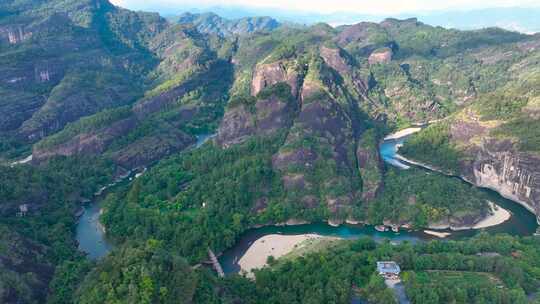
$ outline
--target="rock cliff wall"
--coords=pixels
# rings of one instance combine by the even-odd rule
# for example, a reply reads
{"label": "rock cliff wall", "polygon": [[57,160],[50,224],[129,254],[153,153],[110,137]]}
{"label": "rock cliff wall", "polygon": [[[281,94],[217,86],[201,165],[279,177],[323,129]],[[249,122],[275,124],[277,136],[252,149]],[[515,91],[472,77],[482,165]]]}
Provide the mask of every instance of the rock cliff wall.
{"label": "rock cliff wall", "polygon": [[475,185],[492,189],[498,192],[505,197],[519,203],[537,216],[537,219],[540,223],[540,158],[531,154],[515,151],[508,142],[503,142],[491,140],[486,140],[477,151],[473,161],[463,167],[464,177],[468,180],[472,181]]}

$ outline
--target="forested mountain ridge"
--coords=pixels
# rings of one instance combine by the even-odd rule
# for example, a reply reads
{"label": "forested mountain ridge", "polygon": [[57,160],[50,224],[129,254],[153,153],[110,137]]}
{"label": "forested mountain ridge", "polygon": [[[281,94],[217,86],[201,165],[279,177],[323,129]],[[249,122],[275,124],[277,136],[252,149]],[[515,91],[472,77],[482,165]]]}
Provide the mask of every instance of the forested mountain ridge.
{"label": "forested mountain ridge", "polygon": [[213,13],[194,14],[190,13],[185,13],[179,16],[168,18],[172,21],[181,24],[193,24],[200,32],[217,34],[221,36],[228,36],[249,34],[260,31],[272,31],[282,25],[278,21],[270,17],[249,17],[231,20],[223,18]]}
{"label": "forested mountain ridge", "polygon": [[143,94],[144,80],[141,76],[148,72],[158,61],[146,49],[148,39],[164,29],[167,22],[156,14],[136,13],[115,7],[106,1],[51,1],[41,2],[10,1],[2,4],[1,30],[2,76],[2,95],[6,97],[2,107],[2,114],[6,119],[1,123],[5,153],[17,153],[17,148],[34,142],[61,129],[68,123],[103,110],[132,103]]}
{"label": "forested mountain ridge", "polygon": [[[536,123],[539,35],[525,35],[494,28],[475,31],[459,31],[429,26],[412,19],[359,24],[334,28],[322,23],[308,27],[289,27],[263,17],[230,22],[214,16],[186,16],[179,22],[168,21],[156,14],[124,10],[104,0],[10,0],[0,2],[0,153],[4,165],[0,166],[0,229],[6,232],[0,242],[0,300],[9,303],[62,303],[106,301],[100,295],[107,292],[107,301],[234,303],[257,303],[256,294],[278,304],[289,291],[283,286],[273,286],[281,292],[269,296],[270,278],[302,268],[297,264],[262,273],[258,292],[249,281],[236,277],[221,281],[196,265],[206,259],[208,247],[220,252],[233,245],[242,232],[259,225],[304,221],[390,223],[422,228],[445,217],[465,226],[480,220],[487,212],[486,198],[478,190],[444,178],[413,170],[405,172],[383,167],[378,152],[379,141],[390,131],[416,123],[445,119],[429,129],[455,132],[439,141],[443,170],[445,164],[479,163],[474,154],[489,162],[516,154],[527,167],[512,176],[521,180],[518,196],[529,193],[536,203],[536,133],[526,127]],[[153,166],[133,183],[121,186],[105,199],[102,223],[120,248],[97,267],[78,251],[73,236],[80,204],[92,198],[94,193],[130,170]],[[378,280],[369,281],[371,256],[357,256],[359,281],[351,280],[352,272],[338,278],[349,286],[338,292],[332,279],[322,300],[344,302],[355,284],[373,287],[380,301],[389,295]],[[536,264],[526,259],[515,272],[527,274],[506,285],[513,290],[512,299],[523,299],[522,289],[531,292],[537,288],[522,282],[538,273]],[[190,149],[198,136],[217,133],[213,140],[198,149]],[[536,247],[529,239],[508,241],[521,251]],[[32,153],[32,163],[10,166],[11,162]],[[496,151],[477,139],[488,135],[495,143]],[[414,157],[427,161],[422,151],[404,147]],[[466,177],[486,171],[483,165],[465,172]],[[343,251],[331,262],[342,265],[348,250]],[[378,257],[391,257],[392,250],[383,245]],[[426,278],[425,272],[409,280],[411,286]],[[411,144],[427,147],[421,133]],[[28,216],[16,216],[23,204],[28,208]],[[408,248],[415,259],[426,251]],[[302,292],[295,301],[301,304],[309,295]],[[466,153],[457,148],[474,144]],[[175,286],[186,298],[179,299]],[[505,250],[505,263],[512,257]]]}

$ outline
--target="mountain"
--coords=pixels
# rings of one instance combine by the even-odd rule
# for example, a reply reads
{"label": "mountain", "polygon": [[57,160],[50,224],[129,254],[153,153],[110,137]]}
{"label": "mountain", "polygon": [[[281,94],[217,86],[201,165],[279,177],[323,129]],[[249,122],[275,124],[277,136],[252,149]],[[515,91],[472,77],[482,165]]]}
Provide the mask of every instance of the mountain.
{"label": "mountain", "polygon": [[[396,14],[392,15],[382,15],[342,11],[328,14],[269,8],[258,8],[242,6],[229,6],[192,7],[186,9],[182,12],[190,12],[200,14],[215,13],[226,18],[237,19],[253,16],[269,16],[283,23],[291,23],[311,25],[322,21],[333,26],[350,25],[361,21],[380,22],[389,17],[403,19],[417,17],[421,22],[435,26],[441,26],[449,29],[453,28],[463,30],[473,30],[491,27],[498,27],[524,33],[533,33],[540,32],[540,24],[536,17],[540,12],[540,7],[523,7],[515,6],[499,8],[469,9],[437,11],[426,11]],[[152,8],[165,14],[178,9],[174,7],[168,7],[158,8],[153,4]],[[138,9],[151,9],[142,6]]]}
{"label": "mountain", "polygon": [[[451,175],[457,175],[478,186],[489,187],[518,202],[539,216],[538,147],[537,140],[540,37],[495,28],[467,31],[431,26],[414,18],[364,22],[335,28],[323,23],[306,26],[287,26],[265,17],[228,20],[213,14],[187,14],[169,21],[153,13],[128,11],[101,0],[16,1],[0,3],[0,156],[0,229],[5,232],[0,240],[0,302],[92,303],[102,301],[137,302],[238,302],[255,303],[290,294],[279,279],[268,279],[280,273],[301,272],[302,266],[276,263],[275,273],[261,272],[255,284],[240,277],[219,280],[199,265],[207,260],[209,247],[219,253],[231,247],[249,229],[266,225],[310,222],[383,224],[421,229],[447,221],[457,228],[474,226],[493,212],[483,191],[439,174],[428,174],[419,170],[396,170],[382,164],[378,150],[381,141],[389,132],[419,124],[431,123],[402,147],[400,153]],[[536,277],[538,266],[530,239],[511,238],[497,245],[481,237],[468,243],[435,242],[394,252],[391,244],[345,243],[329,251],[328,260],[341,268],[352,255],[358,265],[344,277],[325,276],[327,295],[312,302],[349,302],[352,286],[372,286],[376,300],[391,299],[383,282],[373,277],[372,261],[397,256],[409,271],[431,270],[432,259],[445,265],[443,270],[455,270],[446,259],[425,253],[450,249],[461,269],[512,274],[505,282],[508,293],[489,293],[519,299],[538,290]],[[106,259],[93,263],[79,251],[73,236],[81,206],[105,190],[100,220],[117,248]],[[474,255],[485,251],[500,251],[501,261]],[[197,139],[215,134],[206,144],[196,148]],[[310,302],[304,285],[299,303]],[[12,163],[31,154],[31,161],[21,165]],[[437,280],[449,279],[426,272],[420,275]],[[411,274],[408,289],[422,281]],[[517,266],[508,261],[522,258]]]}
{"label": "mountain", "polygon": [[[2,122],[3,154],[11,157],[28,150],[30,145],[43,139],[34,149],[36,161],[47,158],[51,154],[69,155],[88,150],[101,154],[111,144],[116,148],[109,154],[119,163],[125,166],[133,167],[156,160],[161,156],[185,147],[195,139],[173,127],[169,122],[143,118],[153,110],[153,104],[170,102],[173,97],[160,94],[163,87],[172,86],[190,76],[189,83],[183,84],[191,90],[208,83],[210,75],[206,75],[211,68],[222,65],[216,53],[209,45],[220,40],[206,41],[201,34],[183,26],[172,26],[156,14],[136,13],[115,7],[105,1],[68,1],[60,4],[53,2],[35,5],[34,9],[12,16],[2,17],[2,39],[3,77],[1,91],[5,101],[0,108],[5,118]],[[196,116],[197,108],[185,105],[182,113],[175,114],[189,117]],[[156,137],[148,134],[149,130],[157,132],[159,123],[170,130]],[[122,135],[130,136],[130,140],[119,143],[110,142]],[[56,152],[44,151],[53,141],[58,147]],[[137,146],[147,147],[134,155]],[[129,153],[120,148],[127,145]],[[86,116],[91,116],[80,121],[78,119]],[[42,139],[57,132],[53,137]]]}
{"label": "mountain", "polygon": [[540,160],[538,153],[538,134],[536,130],[539,97],[538,84],[540,71],[537,64],[540,39],[537,37],[517,44],[506,50],[486,50],[476,54],[481,60],[492,67],[504,70],[501,85],[493,88],[483,94],[479,94],[471,100],[471,104],[449,116],[443,121],[435,124],[419,134],[403,147],[405,155],[422,161],[452,174],[459,175],[474,184],[483,187],[490,188],[519,203],[536,214],[540,216],[537,170]]}
{"label": "mountain", "polygon": [[68,123],[102,110],[129,104],[141,96],[144,80],[140,75],[149,71],[156,62],[154,56],[146,49],[149,38],[159,33],[166,25],[166,21],[155,14],[137,13],[114,7],[106,1],[55,1],[51,2],[26,3],[32,8],[16,12],[19,2],[11,9],[8,3],[3,4],[0,29],[2,62],[2,77],[0,90],[5,98],[0,110],[4,118],[0,129],[6,141],[14,141],[13,146],[4,147],[10,154],[10,148],[33,142],[60,130]]}
{"label": "mountain", "polygon": [[168,18],[180,24],[192,24],[202,33],[213,34],[217,34],[221,36],[242,35],[260,31],[271,31],[279,27],[280,23],[274,19],[269,17],[247,17],[230,20],[223,18],[214,13],[194,14],[187,12],[177,17]]}

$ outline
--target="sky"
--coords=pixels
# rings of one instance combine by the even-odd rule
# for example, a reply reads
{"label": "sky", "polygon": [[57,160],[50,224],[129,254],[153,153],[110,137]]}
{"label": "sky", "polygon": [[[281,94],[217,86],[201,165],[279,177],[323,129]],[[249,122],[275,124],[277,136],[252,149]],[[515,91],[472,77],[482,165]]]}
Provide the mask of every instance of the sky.
{"label": "sky", "polygon": [[453,0],[449,1],[435,0],[319,0],[150,0],[110,0],[116,5],[132,9],[148,9],[152,6],[159,7],[200,7],[201,9],[218,6],[223,7],[232,6],[252,8],[276,9],[309,13],[328,14],[341,12],[380,15],[391,15],[432,11],[457,10],[467,10],[489,8],[512,7],[540,7],[540,0]]}

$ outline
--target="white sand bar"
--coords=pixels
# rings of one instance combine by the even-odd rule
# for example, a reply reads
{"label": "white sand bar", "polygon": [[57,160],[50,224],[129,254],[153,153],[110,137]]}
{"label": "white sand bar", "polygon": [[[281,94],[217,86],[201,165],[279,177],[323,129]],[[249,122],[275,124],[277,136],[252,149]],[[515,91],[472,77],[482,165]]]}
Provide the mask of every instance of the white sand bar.
{"label": "white sand bar", "polygon": [[430,235],[435,236],[439,238],[444,238],[451,235],[451,233],[447,232],[441,232],[429,230],[423,230],[424,233]]}
{"label": "white sand bar", "polygon": [[384,138],[384,140],[397,139],[410,135],[419,131],[423,129],[420,127],[412,127],[410,128],[403,129],[397,132],[390,134]]}
{"label": "white sand bar", "polygon": [[507,210],[501,207],[490,201],[488,201],[488,203],[493,213],[473,226],[473,229],[479,229],[493,226],[498,225],[506,221],[511,218],[511,213]]}
{"label": "white sand bar", "polygon": [[33,155],[31,154],[25,158],[21,160],[15,161],[11,163],[11,166],[13,166],[21,164],[29,163],[33,159]]}
{"label": "white sand bar", "polygon": [[312,239],[321,238],[322,236],[314,234],[290,235],[271,234],[260,238],[253,243],[247,251],[240,259],[238,262],[240,269],[249,273],[253,269],[261,268],[266,265],[267,257],[272,256],[276,259],[284,255],[301,246],[304,241]]}

